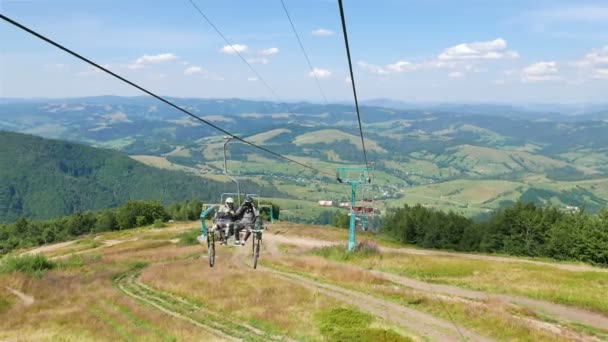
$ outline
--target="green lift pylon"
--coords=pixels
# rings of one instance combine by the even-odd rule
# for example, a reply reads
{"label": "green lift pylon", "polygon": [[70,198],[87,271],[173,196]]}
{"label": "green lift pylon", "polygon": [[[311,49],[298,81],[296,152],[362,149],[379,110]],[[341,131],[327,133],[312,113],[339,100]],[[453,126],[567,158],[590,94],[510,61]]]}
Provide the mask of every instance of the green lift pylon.
{"label": "green lift pylon", "polygon": [[356,246],[356,213],[354,209],[356,205],[356,194],[358,186],[362,183],[367,184],[371,183],[371,179],[369,176],[370,168],[341,167],[337,169],[337,180],[341,183],[347,183],[351,185],[351,201],[350,216],[349,233],[348,250],[349,252],[354,250]]}

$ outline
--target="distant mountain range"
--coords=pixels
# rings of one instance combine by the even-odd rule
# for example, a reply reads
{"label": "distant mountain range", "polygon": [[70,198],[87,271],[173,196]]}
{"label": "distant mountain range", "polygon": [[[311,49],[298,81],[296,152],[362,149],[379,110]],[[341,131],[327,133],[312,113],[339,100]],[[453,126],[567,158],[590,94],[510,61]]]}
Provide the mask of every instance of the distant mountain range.
{"label": "distant mountain range", "polygon": [[[406,203],[419,202],[444,208],[469,208],[471,215],[499,208],[507,201],[525,199],[547,204],[585,206],[596,211],[608,202],[608,113],[599,105],[588,107],[594,111],[571,115],[577,107],[565,105],[536,105],[531,107],[500,105],[433,105],[395,110],[398,103],[391,100],[374,100],[361,108],[369,160],[375,162],[375,190],[387,199],[403,196]],[[46,99],[0,101],[0,129],[81,143],[122,152],[152,167],[185,170],[209,180],[217,179],[223,168],[223,134],[149,97],[127,97],[103,96],[98,97],[50,100]],[[339,166],[362,165],[362,156],[356,116],[352,105],[342,104],[325,105],[302,102],[284,104],[272,102],[235,99],[173,99],[175,103],[227,130],[272,150],[330,172]],[[228,158],[231,171],[267,189],[267,193],[282,193],[301,200],[317,200],[319,192],[329,189],[312,182],[322,180],[323,176],[280,161],[270,155],[234,141],[228,145]],[[34,163],[19,168],[24,181],[36,176]],[[61,160],[70,157],[68,152],[56,156],[46,171],[52,174]],[[62,213],[98,205],[78,205],[70,202],[59,209]],[[99,206],[117,205],[129,195],[101,200]],[[18,154],[12,154],[3,160],[1,167],[11,166]],[[345,195],[337,188],[331,188],[334,193],[321,196],[339,199]],[[27,215],[46,216],[31,209],[16,210]],[[4,189],[4,196],[13,196],[18,192]],[[21,144],[38,142],[31,135]],[[21,205],[36,203],[22,196]],[[497,181],[508,182],[508,187],[497,187]],[[146,198],[154,198],[157,193],[146,193]],[[60,198],[70,198],[65,192]],[[181,197],[172,195],[161,199]]]}

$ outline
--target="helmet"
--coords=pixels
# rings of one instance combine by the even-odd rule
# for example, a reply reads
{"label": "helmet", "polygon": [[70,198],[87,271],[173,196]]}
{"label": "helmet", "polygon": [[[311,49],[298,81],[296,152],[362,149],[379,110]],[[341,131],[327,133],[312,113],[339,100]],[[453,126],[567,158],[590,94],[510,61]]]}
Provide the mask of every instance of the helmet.
{"label": "helmet", "polygon": [[228,197],[225,202],[227,204],[234,204],[234,201],[232,197]]}
{"label": "helmet", "polygon": [[246,203],[253,203],[253,198],[251,196],[247,196],[245,200]]}

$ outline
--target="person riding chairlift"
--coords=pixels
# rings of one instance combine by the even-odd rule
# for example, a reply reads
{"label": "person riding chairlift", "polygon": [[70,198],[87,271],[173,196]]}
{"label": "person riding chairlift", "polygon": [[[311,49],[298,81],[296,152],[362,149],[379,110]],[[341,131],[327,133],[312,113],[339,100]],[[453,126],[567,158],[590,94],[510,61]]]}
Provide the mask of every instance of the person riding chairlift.
{"label": "person riding chairlift", "polygon": [[219,231],[220,236],[221,244],[225,245],[230,235],[230,231],[234,224],[233,222],[236,216],[234,209],[234,202],[233,198],[229,197],[226,200],[224,205],[220,206],[215,215],[214,220],[216,227],[216,231]]}
{"label": "person riding chairlift", "polygon": [[[245,201],[237,211],[235,215],[237,220],[235,223],[235,246],[243,246],[251,234],[251,229],[253,229],[256,222],[259,216],[259,211],[255,207],[253,203],[253,198],[248,196]],[[244,229],[246,230],[246,234],[242,243],[240,240],[240,232]]]}

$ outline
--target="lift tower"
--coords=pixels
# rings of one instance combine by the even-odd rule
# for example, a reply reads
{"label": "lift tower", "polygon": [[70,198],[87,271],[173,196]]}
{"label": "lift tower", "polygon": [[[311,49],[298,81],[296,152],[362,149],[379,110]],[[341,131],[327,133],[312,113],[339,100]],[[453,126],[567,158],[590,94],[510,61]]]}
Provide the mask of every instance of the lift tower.
{"label": "lift tower", "polygon": [[349,231],[348,252],[353,251],[356,246],[356,214],[355,210],[356,204],[356,195],[359,184],[368,184],[372,182],[369,174],[372,168],[367,167],[360,168],[353,167],[341,167],[337,169],[337,173],[336,177],[338,182],[343,183],[351,184],[351,197],[350,220]]}

